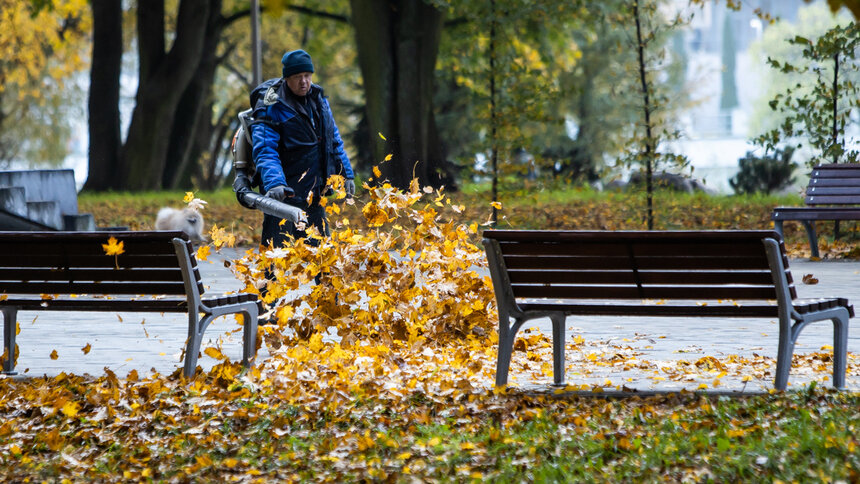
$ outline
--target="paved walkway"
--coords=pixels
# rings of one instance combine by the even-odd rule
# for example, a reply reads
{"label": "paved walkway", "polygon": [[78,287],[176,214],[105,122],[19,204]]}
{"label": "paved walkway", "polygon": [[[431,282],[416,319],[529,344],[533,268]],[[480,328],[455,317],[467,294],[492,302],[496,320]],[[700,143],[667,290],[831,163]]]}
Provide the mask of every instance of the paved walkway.
{"label": "paved walkway", "polygon": [[[625,385],[642,391],[690,388],[690,382],[661,377],[654,370],[653,362],[674,362],[712,356],[721,360],[731,354],[747,358],[776,356],[778,329],[775,321],[748,319],[727,320],[713,319],[678,319],[597,317],[599,318],[568,318],[568,343],[579,336],[586,342],[569,351],[567,376],[570,383],[589,384],[611,380],[615,386]],[[21,311],[18,316],[21,330],[17,340],[20,351],[17,370],[21,376],[51,376],[64,372],[99,375],[106,366],[122,377],[133,369],[145,376],[152,369],[165,375],[181,367],[180,357],[187,333],[187,316],[173,314],[52,312]],[[850,299],[860,314],[860,262],[792,260],[791,267],[801,297],[841,296]],[[224,260],[238,257],[244,251],[225,250],[200,264],[208,295],[239,290],[241,285],[224,265]],[[205,333],[203,348],[220,342],[222,352],[235,361],[241,360],[241,331],[233,316],[216,319]],[[822,347],[833,344],[832,323],[822,322],[808,326],[801,334],[796,349],[796,354],[820,352]],[[755,388],[730,375],[722,378],[719,390],[762,390],[772,384],[766,375]],[[623,356],[625,364],[595,366],[582,364],[592,354],[613,352]],[[860,356],[860,320],[855,318],[849,331],[849,352]],[[521,385],[535,382],[534,375],[512,373],[512,383]],[[548,320],[535,320],[532,326],[548,335],[552,332]],[[860,375],[848,373],[848,387],[860,391]],[[791,382],[796,386],[809,380],[807,376],[792,371]],[[819,282],[813,286],[798,282],[806,274],[812,274]],[[199,363],[205,369],[216,362],[203,354]],[[652,363],[651,368],[635,367],[636,361]],[[268,356],[264,348],[257,357],[262,360]],[[91,349],[86,355],[81,349],[89,344]],[[548,378],[537,378],[537,382],[552,381]],[[55,349],[57,358],[50,358]]]}

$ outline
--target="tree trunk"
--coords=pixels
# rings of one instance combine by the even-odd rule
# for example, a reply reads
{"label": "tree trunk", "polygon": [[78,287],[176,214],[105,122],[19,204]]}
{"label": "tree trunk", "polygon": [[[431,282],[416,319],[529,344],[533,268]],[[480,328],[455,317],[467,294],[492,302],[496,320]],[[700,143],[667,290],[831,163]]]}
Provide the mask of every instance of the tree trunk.
{"label": "tree trunk", "polygon": [[122,182],[117,175],[120,158],[121,135],[119,106],[122,51],[122,3],[114,0],[92,0],[93,22],[93,47],[91,69],[91,81],[88,102],[89,158],[88,175],[84,188],[88,190],[100,191],[119,188]]}
{"label": "tree trunk", "polygon": [[213,0],[210,4],[210,10],[201,57],[197,71],[182,94],[177,109],[169,144],[167,162],[162,179],[163,186],[172,189],[189,186],[193,175],[201,173],[194,161],[202,151],[196,142],[196,132],[201,129],[210,130],[211,112],[207,113],[207,109],[211,110],[210,99],[217,67],[220,60],[217,55],[217,49],[224,23],[221,14],[221,0]]}
{"label": "tree trunk", "polygon": [[[373,139],[373,154],[385,178],[399,188],[407,188],[413,177],[417,177],[422,184],[436,186],[453,182],[437,133],[433,114],[434,74],[444,14],[421,0],[351,0],[352,23],[355,30],[359,65],[362,73],[368,122]],[[391,162],[381,163],[387,154],[393,154]],[[382,134],[388,142],[384,141],[377,134]]]}
{"label": "tree trunk", "polygon": [[125,188],[134,190],[161,189],[171,134],[178,105],[182,94],[196,73],[203,50],[207,24],[198,19],[208,17],[211,3],[218,2],[206,0],[182,0],[179,6],[175,39],[169,52],[165,53],[164,32],[164,0],[146,2],[138,7],[138,35],[140,66],[140,79],[136,99],[136,103],[126,143],[122,151],[122,175]]}

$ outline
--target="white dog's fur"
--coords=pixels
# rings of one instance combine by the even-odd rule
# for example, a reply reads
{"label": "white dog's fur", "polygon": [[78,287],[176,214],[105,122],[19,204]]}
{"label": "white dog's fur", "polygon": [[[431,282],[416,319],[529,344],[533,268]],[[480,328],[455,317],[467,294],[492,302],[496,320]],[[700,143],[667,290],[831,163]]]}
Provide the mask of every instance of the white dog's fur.
{"label": "white dog's fur", "polygon": [[207,242],[203,235],[204,227],[204,222],[202,214],[196,209],[191,207],[187,207],[182,210],[166,207],[160,209],[157,215],[155,226],[155,230],[178,230],[183,232],[188,235],[191,240],[195,242]]}

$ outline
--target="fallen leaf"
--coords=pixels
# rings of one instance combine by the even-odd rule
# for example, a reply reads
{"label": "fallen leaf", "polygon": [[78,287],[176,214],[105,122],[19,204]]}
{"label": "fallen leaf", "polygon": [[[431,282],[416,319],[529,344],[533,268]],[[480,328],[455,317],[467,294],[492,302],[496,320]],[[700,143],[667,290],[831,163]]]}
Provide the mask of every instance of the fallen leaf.
{"label": "fallen leaf", "polygon": [[805,284],[809,285],[813,285],[818,284],[819,280],[815,278],[813,274],[804,274],[802,278],[802,282]]}
{"label": "fallen leaf", "polygon": [[113,255],[114,256],[119,255],[124,253],[124,242],[119,240],[119,243],[115,237],[110,237],[107,244],[102,244],[105,254],[109,256]]}

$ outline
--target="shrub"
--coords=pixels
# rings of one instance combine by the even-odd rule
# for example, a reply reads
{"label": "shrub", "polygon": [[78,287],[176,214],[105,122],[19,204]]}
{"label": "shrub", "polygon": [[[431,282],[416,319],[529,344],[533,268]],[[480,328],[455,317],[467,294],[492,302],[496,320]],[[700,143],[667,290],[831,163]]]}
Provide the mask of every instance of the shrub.
{"label": "shrub", "polygon": [[792,175],[798,164],[791,161],[794,150],[791,146],[782,151],[778,149],[771,155],[766,154],[762,157],[755,156],[752,152],[747,152],[745,156],[739,160],[739,172],[728,181],[736,194],[751,194],[759,192],[769,194],[779,191],[793,184],[795,179]]}

